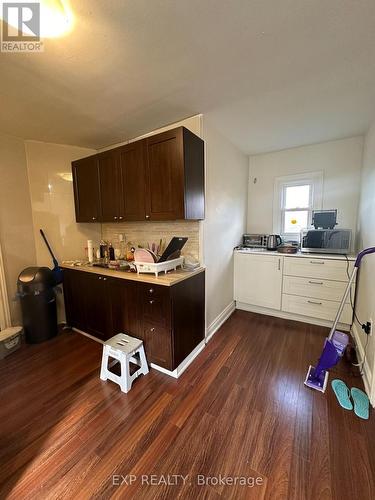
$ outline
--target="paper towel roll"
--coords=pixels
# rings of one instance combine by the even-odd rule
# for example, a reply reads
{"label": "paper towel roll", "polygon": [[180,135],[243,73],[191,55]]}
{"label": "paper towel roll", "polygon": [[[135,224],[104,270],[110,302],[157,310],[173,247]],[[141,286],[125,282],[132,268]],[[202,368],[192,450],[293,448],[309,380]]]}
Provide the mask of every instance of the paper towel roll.
{"label": "paper towel roll", "polygon": [[87,240],[88,255],[88,259],[91,264],[94,260],[93,245],[93,240]]}

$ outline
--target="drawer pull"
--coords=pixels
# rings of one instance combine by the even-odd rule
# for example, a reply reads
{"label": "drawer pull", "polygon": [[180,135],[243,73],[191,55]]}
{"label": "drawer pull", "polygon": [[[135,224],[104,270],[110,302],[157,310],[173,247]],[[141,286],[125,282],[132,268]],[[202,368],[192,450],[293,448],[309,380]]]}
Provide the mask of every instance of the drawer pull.
{"label": "drawer pull", "polygon": [[105,277],[104,276],[103,281],[106,281],[108,279]]}
{"label": "drawer pull", "polygon": [[323,285],[323,282],[311,281],[310,279],[309,283],[312,284],[319,285]]}
{"label": "drawer pull", "polygon": [[153,294],[154,293],[154,289],[152,288],[150,288],[149,291],[150,294]]}
{"label": "drawer pull", "polygon": [[322,302],[320,302],[308,300],[307,302],[311,304],[318,305],[322,305]]}
{"label": "drawer pull", "polygon": [[311,260],[310,263],[313,264],[325,264],[325,262],[323,261],[319,261]]}
{"label": "drawer pull", "polygon": [[150,327],[150,332],[154,332],[155,330],[155,329],[153,326],[151,329]]}
{"label": "drawer pull", "polygon": [[152,305],[154,302],[154,300],[149,300],[149,303]]}
{"label": "drawer pull", "polygon": [[100,280],[103,278],[101,277],[97,278]]}

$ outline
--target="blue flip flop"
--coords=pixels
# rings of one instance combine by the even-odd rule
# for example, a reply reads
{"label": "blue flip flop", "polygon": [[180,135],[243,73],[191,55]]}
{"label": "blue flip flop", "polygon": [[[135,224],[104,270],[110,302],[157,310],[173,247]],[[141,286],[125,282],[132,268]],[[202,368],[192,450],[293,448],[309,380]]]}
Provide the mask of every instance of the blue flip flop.
{"label": "blue flip flop", "polygon": [[334,379],[336,380],[332,380],[331,385],[333,390],[340,405],[345,409],[349,410],[353,410],[353,405],[350,399],[350,393],[349,389],[343,381],[338,379]]}
{"label": "blue flip flop", "polygon": [[354,411],[356,415],[360,418],[368,420],[369,416],[369,400],[367,395],[363,391],[359,389],[354,387],[355,388],[351,388],[351,395],[354,402]]}

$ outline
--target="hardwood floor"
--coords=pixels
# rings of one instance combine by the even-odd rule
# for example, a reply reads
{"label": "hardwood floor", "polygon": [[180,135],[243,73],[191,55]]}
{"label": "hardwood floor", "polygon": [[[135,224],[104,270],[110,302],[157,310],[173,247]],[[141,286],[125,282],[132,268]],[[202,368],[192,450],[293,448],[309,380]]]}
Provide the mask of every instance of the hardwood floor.
{"label": "hardwood floor", "polygon": [[[134,383],[132,390],[125,396],[114,383],[99,381],[101,345],[78,334],[66,332],[44,344],[27,346],[0,362],[0,498],[25,499],[63,498],[220,499],[370,499],[375,498],[375,420],[363,421],[339,407],[329,386],[325,395],[306,389],[303,384],[307,366],[318,358],[327,329],[295,322],[236,311],[178,381],[154,370]],[[331,379],[338,375],[350,386],[362,387],[360,378],[352,377],[349,365],[342,361],[331,373]],[[238,484],[215,484],[215,477],[244,477],[253,486]],[[144,484],[167,480],[176,484]],[[202,474],[210,484],[199,485]],[[185,481],[172,475],[188,476]]]}

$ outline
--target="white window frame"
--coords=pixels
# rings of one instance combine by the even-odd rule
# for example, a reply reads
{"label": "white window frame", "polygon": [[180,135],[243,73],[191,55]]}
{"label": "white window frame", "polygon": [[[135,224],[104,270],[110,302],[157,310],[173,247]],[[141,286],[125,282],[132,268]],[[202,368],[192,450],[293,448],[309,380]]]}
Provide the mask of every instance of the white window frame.
{"label": "white window frame", "polygon": [[287,187],[310,184],[310,194],[309,207],[302,207],[294,210],[309,210],[308,221],[311,225],[312,210],[322,210],[323,190],[323,181],[324,179],[322,170],[321,171],[313,172],[284,176],[275,178],[274,189],[273,216],[273,233],[281,235],[283,239],[288,240],[300,241],[300,233],[283,233],[283,219],[285,211],[291,211],[294,209],[284,209],[285,193]]}

